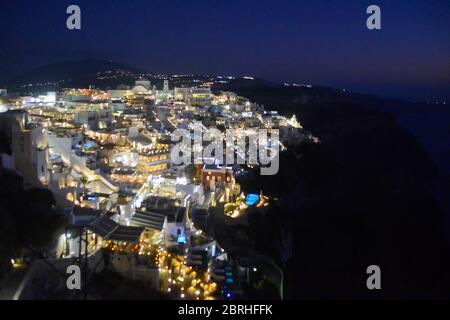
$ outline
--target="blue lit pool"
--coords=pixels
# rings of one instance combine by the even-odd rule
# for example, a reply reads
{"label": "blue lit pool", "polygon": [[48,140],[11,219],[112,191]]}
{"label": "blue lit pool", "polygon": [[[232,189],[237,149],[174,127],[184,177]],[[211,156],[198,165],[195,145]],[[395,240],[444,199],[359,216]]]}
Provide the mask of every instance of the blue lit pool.
{"label": "blue lit pool", "polygon": [[259,200],[259,196],[256,194],[248,194],[246,197],[245,203],[249,206],[252,206],[256,204]]}
{"label": "blue lit pool", "polygon": [[84,144],[84,148],[86,149],[90,149],[90,148],[94,147],[94,143],[90,141],[86,141]]}
{"label": "blue lit pool", "polygon": [[182,244],[186,243],[186,238],[185,236],[180,234],[179,236],[178,234],[177,242],[180,243],[184,243]]}

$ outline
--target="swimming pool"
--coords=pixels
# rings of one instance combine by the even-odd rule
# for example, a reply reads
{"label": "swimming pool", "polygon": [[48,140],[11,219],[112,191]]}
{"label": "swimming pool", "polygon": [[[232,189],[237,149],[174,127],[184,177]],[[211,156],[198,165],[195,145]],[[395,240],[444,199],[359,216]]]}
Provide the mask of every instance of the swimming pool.
{"label": "swimming pool", "polygon": [[248,194],[246,197],[245,203],[249,206],[252,206],[256,204],[259,200],[259,196],[256,194]]}

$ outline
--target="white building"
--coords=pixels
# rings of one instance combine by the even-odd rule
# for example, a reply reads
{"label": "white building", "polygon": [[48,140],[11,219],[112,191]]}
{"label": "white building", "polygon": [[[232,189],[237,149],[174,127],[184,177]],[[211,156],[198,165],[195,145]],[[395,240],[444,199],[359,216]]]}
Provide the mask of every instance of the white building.
{"label": "white building", "polygon": [[151,82],[148,80],[143,78],[135,81],[135,85],[132,90],[134,92],[138,94],[150,94],[152,91]]}
{"label": "white building", "polygon": [[112,120],[112,114],[111,105],[102,103],[100,104],[91,104],[84,106],[80,106],[80,110],[75,113],[74,122],[85,125],[90,129],[102,129],[106,128],[111,124]]}
{"label": "white building", "polygon": [[108,94],[110,95],[112,101],[115,101],[120,100],[129,96],[133,95],[135,93],[131,90],[127,89],[115,89],[111,90],[108,90]]}
{"label": "white building", "polygon": [[169,82],[168,80],[164,80],[163,87],[163,93],[167,94],[169,91]]}
{"label": "white building", "polygon": [[183,101],[192,106],[203,106],[211,104],[212,96],[211,89],[208,87],[194,87],[190,88],[174,88],[175,100]]}
{"label": "white building", "polygon": [[49,175],[47,164],[48,156],[48,152],[47,131],[41,126],[28,124],[28,112],[15,110],[2,113],[1,124],[1,130],[2,137],[10,147],[10,151],[2,154],[1,160],[2,166],[14,170],[23,177],[25,187],[42,187],[48,185]]}

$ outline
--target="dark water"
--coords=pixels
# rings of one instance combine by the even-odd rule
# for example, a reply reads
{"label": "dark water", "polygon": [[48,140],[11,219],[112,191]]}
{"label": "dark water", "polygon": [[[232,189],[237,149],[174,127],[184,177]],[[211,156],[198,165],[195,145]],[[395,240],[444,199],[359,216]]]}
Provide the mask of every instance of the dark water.
{"label": "dark water", "polygon": [[429,156],[445,174],[450,175],[450,107],[446,108],[439,107],[441,108],[431,108],[427,110],[411,111],[396,112],[397,122],[404,128],[417,137],[417,139],[427,152]]}

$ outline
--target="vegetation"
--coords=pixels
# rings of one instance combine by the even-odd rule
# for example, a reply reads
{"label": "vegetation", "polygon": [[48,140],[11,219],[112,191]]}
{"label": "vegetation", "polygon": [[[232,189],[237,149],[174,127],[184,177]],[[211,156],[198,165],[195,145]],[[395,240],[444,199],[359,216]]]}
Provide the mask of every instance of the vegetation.
{"label": "vegetation", "polygon": [[44,189],[32,189],[24,190],[22,186],[22,179],[13,172],[1,169],[0,174],[0,278],[2,278],[10,266],[10,260],[19,250],[30,247],[38,251],[45,248],[55,237],[55,232],[63,226],[66,221],[53,210],[54,200],[52,193],[48,190]]}

